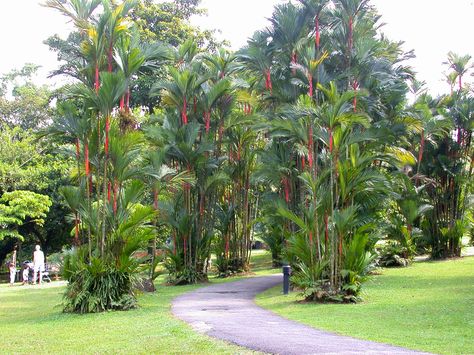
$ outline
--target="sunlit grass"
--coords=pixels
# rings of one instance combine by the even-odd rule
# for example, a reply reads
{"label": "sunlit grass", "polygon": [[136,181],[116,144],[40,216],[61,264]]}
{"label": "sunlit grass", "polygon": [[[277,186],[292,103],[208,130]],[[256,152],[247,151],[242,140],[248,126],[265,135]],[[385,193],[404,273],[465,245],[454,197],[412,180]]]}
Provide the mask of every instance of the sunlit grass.
{"label": "sunlit grass", "polygon": [[[53,353],[66,353],[153,354],[249,354],[254,352],[205,336],[194,331],[188,326],[171,315],[171,302],[176,296],[203,286],[199,285],[174,287],[163,285],[164,277],[159,277],[156,293],[139,295],[139,309],[125,312],[109,312],[98,314],[79,315],[62,313],[60,305],[64,283],[52,283],[40,287],[0,285],[0,350],[1,354]],[[269,261],[268,253],[261,251],[254,254],[253,263],[257,269]],[[227,282],[236,278],[224,279],[211,278],[210,283]],[[256,272],[256,276],[271,273],[270,269]]]}
{"label": "sunlit grass", "polygon": [[363,303],[353,305],[315,304],[307,304],[297,303],[298,295],[294,293],[287,296],[281,295],[281,287],[270,289],[257,297],[257,304],[269,309],[287,318],[301,322],[317,328],[333,331],[341,334],[402,346],[409,348],[444,354],[474,354],[474,257],[440,262],[430,262],[416,263],[409,268],[385,269],[382,275],[372,277],[364,286]]}

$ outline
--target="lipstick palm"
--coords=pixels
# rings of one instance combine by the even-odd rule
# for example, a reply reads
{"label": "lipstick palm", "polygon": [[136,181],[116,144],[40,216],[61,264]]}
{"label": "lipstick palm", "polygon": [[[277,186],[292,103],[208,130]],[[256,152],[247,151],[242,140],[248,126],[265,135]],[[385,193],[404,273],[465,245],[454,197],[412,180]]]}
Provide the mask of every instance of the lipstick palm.
{"label": "lipstick palm", "polygon": [[120,107],[122,118],[122,128],[126,128],[130,113],[131,87],[137,74],[149,70],[154,69],[172,58],[172,54],[170,48],[161,44],[145,45],[139,41],[139,36],[135,28],[132,28],[130,36],[120,36],[116,42],[114,49],[114,60],[126,80],[127,86],[125,95],[120,99]]}
{"label": "lipstick palm", "polygon": [[207,79],[206,77],[202,77],[196,70],[190,69],[180,69],[170,68],[170,76],[171,80],[166,79],[157,83],[152,87],[151,94],[153,96],[161,96],[163,104],[166,106],[176,108],[180,113],[182,125],[187,125],[189,121],[188,117],[190,114],[189,108],[192,107],[194,96],[199,94],[200,87]]}
{"label": "lipstick palm", "polygon": [[[272,17],[269,19],[271,24],[271,37],[274,44],[279,50],[277,55],[278,59],[281,63],[289,63],[285,66],[288,68],[297,64],[301,49],[307,40],[306,35],[306,17],[307,13],[300,7],[289,3],[276,6]],[[292,69],[293,75],[294,73],[294,69]]]}
{"label": "lipstick palm", "polygon": [[330,1],[327,0],[299,0],[299,2],[303,4],[306,11],[307,16],[310,21],[313,21],[314,25],[314,39],[316,54],[318,54],[320,50],[321,44],[321,29],[325,10]]}
{"label": "lipstick palm", "polygon": [[45,6],[55,9],[59,11],[65,16],[71,19],[76,27],[80,29],[87,29],[91,17],[94,12],[103,2],[102,0],[71,0],[67,1],[59,0],[45,0]]}
{"label": "lipstick palm", "polygon": [[307,93],[310,98],[313,98],[315,91],[315,89],[319,83],[318,81],[320,68],[321,64],[328,58],[328,55],[325,51],[321,56],[317,58],[317,50],[312,46],[308,46],[302,50],[300,58],[299,63],[293,64],[292,68],[302,75],[292,82],[298,85],[305,85],[308,89]]}
{"label": "lipstick palm", "polygon": [[470,63],[472,58],[470,55],[459,55],[453,52],[449,52],[447,61],[443,63],[449,66],[453,71],[456,75],[458,80],[458,90],[462,90],[463,86],[463,81],[462,83],[463,76],[467,74],[474,66],[474,64]]}
{"label": "lipstick palm", "polygon": [[242,49],[238,55],[239,59],[244,63],[247,72],[252,75],[252,82],[258,87],[260,92],[265,92],[271,96],[273,91],[272,76],[272,67],[274,60],[274,47],[271,41],[271,34],[266,31],[260,31],[255,33],[253,37],[248,42],[247,46]]}
{"label": "lipstick palm", "polygon": [[[112,111],[118,101],[125,91],[125,83],[124,79],[121,75],[112,73],[102,73],[101,78],[101,85],[99,89],[95,90],[85,86],[77,86],[75,94],[76,97],[83,100],[88,103],[93,111],[98,113],[105,118],[104,123],[104,136],[102,141],[101,136],[102,128],[97,131],[98,142],[104,141],[103,151],[98,149],[96,157],[100,167],[103,163],[103,176],[97,176],[97,186],[99,183],[99,179],[102,179],[102,196],[98,189],[97,194],[98,198],[102,197],[102,235],[100,245],[101,253],[104,253],[106,234],[106,214],[105,207],[107,203],[108,187],[109,179],[108,172],[109,164],[110,128]],[[98,219],[97,223],[100,223]]]}

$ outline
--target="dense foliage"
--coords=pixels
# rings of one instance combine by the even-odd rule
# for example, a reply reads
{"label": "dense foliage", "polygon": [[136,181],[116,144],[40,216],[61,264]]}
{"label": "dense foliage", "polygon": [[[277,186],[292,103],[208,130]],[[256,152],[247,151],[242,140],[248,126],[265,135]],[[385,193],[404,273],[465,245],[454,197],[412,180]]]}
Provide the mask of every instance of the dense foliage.
{"label": "dense foliage", "polygon": [[38,194],[28,191],[17,190],[12,192],[5,192],[0,198],[0,241],[7,237],[12,237],[20,239],[24,238],[18,231],[18,227],[27,221],[40,225],[44,225],[44,219],[48,213],[51,202],[48,196]]}
{"label": "dense foliage", "polygon": [[37,139],[36,133],[50,124],[57,110],[50,104],[55,94],[46,86],[38,86],[32,83],[37,66],[27,64],[20,70],[14,70],[2,76],[0,83],[0,196],[5,193],[20,190],[26,190],[50,197],[52,203],[43,224],[31,223],[22,223],[16,230],[22,237],[21,241],[11,236],[0,241],[0,264],[6,255],[11,252],[14,244],[19,244],[19,260],[30,260],[35,244],[40,243],[43,249],[47,254],[60,251],[62,247],[69,244],[70,224],[66,217],[68,211],[61,199],[58,192],[59,187],[67,183],[70,163],[59,145],[46,139]]}
{"label": "dense foliage", "polygon": [[[256,33],[237,54],[222,48],[207,34],[186,25],[191,15],[202,13],[197,0],[155,3],[148,1],[49,0],[46,4],[67,16],[77,28],[66,41],[53,37],[47,42],[64,63],[55,74],[71,75],[77,83],[62,90],[57,116],[42,133],[69,154],[72,185],[61,188],[61,195],[69,207],[75,249],[66,259],[64,276],[70,281],[65,297],[65,311],[94,312],[110,309],[128,309],[135,305],[134,290],[144,276],[152,286],[160,249],[171,284],[195,283],[206,279],[212,267],[222,276],[248,271],[252,245],[259,238],[272,250],[273,264],[291,263],[294,271],[292,281],[308,301],[356,302],[365,278],[376,264],[385,266],[408,265],[417,252],[430,252],[433,258],[460,256],[462,239],[470,231],[473,151],[471,145],[474,99],[470,87],[462,83],[471,66],[469,58],[449,53],[447,65],[451,94],[432,99],[405,62],[414,55],[380,33],[380,17],[368,0],[302,0],[276,6],[268,27]],[[2,135],[15,135],[18,129],[4,127]],[[149,253],[143,261],[136,252],[147,248]],[[410,89],[415,102],[406,100]],[[16,117],[4,123],[16,125]]]}

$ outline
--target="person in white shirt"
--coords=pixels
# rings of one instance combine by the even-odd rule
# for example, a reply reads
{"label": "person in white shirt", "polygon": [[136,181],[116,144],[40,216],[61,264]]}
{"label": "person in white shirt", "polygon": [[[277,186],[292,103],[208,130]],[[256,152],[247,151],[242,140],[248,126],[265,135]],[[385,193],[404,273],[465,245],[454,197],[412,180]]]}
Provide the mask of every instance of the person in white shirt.
{"label": "person in white shirt", "polygon": [[17,268],[16,270],[17,256],[17,247],[15,244],[12,254],[12,258],[9,265],[10,277],[10,285],[13,285],[15,281],[16,274]]}
{"label": "person in white shirt", "polygon": [[38,272],[39,274],[39,283],[41,286],[42,280],[42,273],[44,272],[45,266],[45,261],[44,254],[39,245],[36,245],[35,250],[33,254],[33,267],[34,271],[33,278],[33,284],[36,284],[36,279]]}

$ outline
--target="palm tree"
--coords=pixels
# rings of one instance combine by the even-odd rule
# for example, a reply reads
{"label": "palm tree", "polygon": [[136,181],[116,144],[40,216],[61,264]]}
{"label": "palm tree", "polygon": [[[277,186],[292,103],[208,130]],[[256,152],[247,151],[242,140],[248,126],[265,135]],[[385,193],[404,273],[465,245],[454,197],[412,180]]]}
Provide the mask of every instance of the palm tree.
{"label": "palm tree", "polygon": [[239,58],[244,64],[247,71],[251,72],[254,76],[253,80],[259,88],[262,86],[262,82],[264,82],[264,89],[258,91],[262,91],[266,90],[271,95],[273,91],[272,76],[272,69],[274,53],[272,41],[270,41],[271,36],[270,32],[262,31],[255,33],[253,37],[249,41],[246,47],[241,50],[239,54]]}
{"label": "palm tree", "polygon": [[470,69],[474,67],[474,64],[470,63],[472,57],[470,55],[466,55],[462,56],[450,51],[448,54],[448,58],[447,62],[442,63],[449,66],[453,71],[456,75],[458,80],[458,88],[460,92],[462,89],[462,79],[464,75],[468,73]]}
{"label": "palm tree", "polygon": [[420,145],[418,153],[417,173],[416,184],[418,184],[419,180],[420,167],[421,165],[426,142],[435,146],[437,145],[438,140],[446,136],[452,127],[450,122],[439,115],[434,116],[428,104],[420,100],[420,102],[416,103],[414,107],[416,116],[420,121]]}
{"label": "palm tree", "polygon": [[68,1],[56,0],[46,0],[44,6],[49,7],[55,9],[59,11],[65,16],[72,20],[75,26],[79,29],[83,30],[87,30],[89,26],[89,22],[94,11],[102,4],[102,0],[72,0]]}
{"label": "palm tree", "polygon": [[155,84],[151,90],[151,94],[156,96],[161,95],[163,104],[167,106],[172,107],[180,111],[182,125],[188,125],[188,107],[194,97],[198,95],[202,84],[207,80],[207,78],[200,76],[196,69],[180,69],[170,68],[170,75],[173,81],[164,80]]}
{"label": "palm tree", "polygon": [[[69,93],[72,109],[64,111],[65,115],[50,133],[66,135],[66,139],[75,140],[79,188],[67,188],[63,193],[75,216],[76,236],[83,229],[87,229],[88,239],[88,254],[79,247],[71,257],[75,260],[67,277],[70,285],[66,292],[66,309],[79,312],[98,311],[117,308],[126,310],[137,302],[133,292],[133,280],[138,272],[138,261],[132,255],[137,249],[145,246],[155,236],[153,224],[155,210],[150,206],[143,206],[144,185],[137,179],[143,175],[137,160],[142,150],[143,138],[140,132],[120,130],[116,115],[116,108],[120,100],[128,90],[129,78],[153,56],[139,51],[140,45],[135,42],[126,40],[131,35],[127,17],[134,5],[135,1],[125,1],[118,5],[113,2],[101,2],[102,8],[99,14],[95,13],[99,3],[94,1],[71,0],[67,2],[50,1],[49,5],[60,10],[74,21],[82,37],[81,52],[86,62],[74,76],[84,78],[83,82],[73,86]],[[113,53],[119,43],[123,46],[117,50],[121,72],[113,61]],[[87,285],[90,280],[99,287],[91,291]],[[119,274],[122,279],[108,282]],[[101,71],[107,62],[107,72]],[[81,170],[80,159],[85,165]],[[82,144],[84,153],[79,152]],[[112,289],[106,285],[116,285]]]}
{"label": "palm tree", "polygon": [[[305,84],[308,88],[308,96],[312,98],[314,94],[314,88],[319,84],[318,79],[318,74],[320,69],[320,65],[328,58],[328,54],[326,52],[322,55],[316,59],[316,51],[313,46],[309,46],[304,49],[301,54],[299,63],[292,65],[293,68],[303,75],[302,76],[301,81],[293,81],[296,83],[300,83]],[[316,79],[316,83],[314,83],[314,79]]]}
{"label": "palm tree", "polygon": [[[279,51],[278,53],[279,59],[282,63],[289,63],[284,59],[288,58],[291,65],[297,65],[299,53],[303,47],[307,40],[305,31],[306,19],[306,12],[299,7],[288,2],[289,3],[276,6],[272,17],[269,19],[271,24],[271,35],[273,43]],[[292,69],[293,73],[294,75],[294,69]]]}
{"label": "palm tree", "polygon": [[306,11],[307,15],[310,19],[310,20],[314,22],[314,38],[316,53],[317,56],[320,50],[321,26],[322,18],[324,15],[324,11],[329,3],[329,0],[299,0],[299,2],[303,4]]}
{"label": "palm tree", "polygon": [[160,65],[171,59],[171,53],[170,48],[161,44],[143,45],[139,40],[139,36],[136,29],[132,27],[131,36],[119,36],[116,42],[114,57],[116,63],[123,75],[127,83],[127,88],[125,97],[122,97],[120,101],[120,109],[124,110],[128,115],[130,106],[130,89],[131,83],[135,75],[144,70],[155,68]]}

